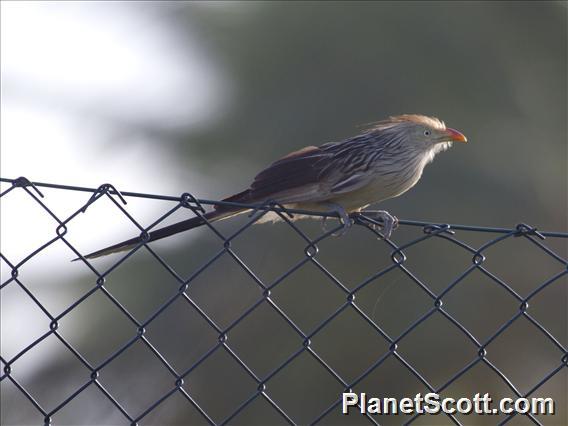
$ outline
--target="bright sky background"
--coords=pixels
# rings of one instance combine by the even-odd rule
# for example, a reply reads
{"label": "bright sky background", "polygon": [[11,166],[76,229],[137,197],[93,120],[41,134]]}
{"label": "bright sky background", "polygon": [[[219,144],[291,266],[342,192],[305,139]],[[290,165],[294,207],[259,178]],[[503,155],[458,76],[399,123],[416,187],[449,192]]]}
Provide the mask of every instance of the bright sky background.
{"label": "bright sky background", "polygon": [[[229,92],[226,81],[212,62],[186,35],[181,39],[173,28],[160,19],[160,13],[171,13],[176,4],[155,8],[145,3],[125,2],[1,2],[1,176],[11,178],[23,176],[36,181],[95,187],[110,180],[118,189],[176,195],[171,190],[190,186],[197,192],[205,183],[167,149],[169,140],[155,140],[155,135],[202,125],[224,105]],[[2,201],[1,233],[2,252],[13,262],[18,262],[34,249],[54,236],[56,224],[23,194],[12,193]],[[52,268],[54,264],[73,257],[70,250],[59,244],[28,264],[22,272],[23,280],[33,281],[48,274],[50,291],[45,293],[42,302],[56,304],[67,284],[87,269],[75,262],[64,268]],[[31,304],[3,303],[3,350],[9,353],[18,348],[33,335],[41,335],[45,330],[45,315]],[[98,208],[74,224],[77,245],[85,250],[95,249],[109,242],[109,236],[128,237],[133,229],[124,226],[113,208]],[[46,191],[45,203],[63,218],[88,198],[88,194],[73,194],[72,206],[69,191]],[[160,214],[146,204],[138,206],[133,202],[128,205],[140,220],[150,221]],[[2,262],[2,283],[9,277],[9,268]],[[27,318],[24,332],[18,319]],[[4,191],[10,185],[2,184]]]}
{"label": "bright sky background", "polygon": [[[163,25],[157,12],[167,12],[168,8],[155,9],[134,3],[94,2],[2,2],[1,25],[1,115],[1,168],[3,177],[27,176],[30,180],[94,187],[109,181],[120,189],[162,193],[182,187],[181,182],[191,182],[192,188],[203,183],[167,149],[168,141],[154,139],[153,130],[172,130],[203,124],[222,103],[221,96],[227,96],[226,84],[218,70],[199,49],[184,38],[182,48],[174,29]],[[16,226],[10,226],[2,231],[2,243],[13,250],[23,237],[20,231],[14,236]],[[26,212],[21,210],[12,215],[9,203],[5,203],[2,221],[13,225],[26,220]],[[54,193],[47,202],[55,206],[67,195]],[[107,224],[108,218],[101,217],[101,223]],[[53,199],[60,194],[61,200]]]}

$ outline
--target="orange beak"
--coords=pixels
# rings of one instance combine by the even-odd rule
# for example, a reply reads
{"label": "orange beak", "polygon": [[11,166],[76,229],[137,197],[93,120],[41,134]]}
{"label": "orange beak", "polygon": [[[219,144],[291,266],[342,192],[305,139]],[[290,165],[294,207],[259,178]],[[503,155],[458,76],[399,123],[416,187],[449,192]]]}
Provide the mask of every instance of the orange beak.
{"label": "orange beak", "polygon": [[458,131],[454,129],[450,128],[446,128],[446,132],[451,141],[465,143],[467,142],[467,139],[465,135]]}

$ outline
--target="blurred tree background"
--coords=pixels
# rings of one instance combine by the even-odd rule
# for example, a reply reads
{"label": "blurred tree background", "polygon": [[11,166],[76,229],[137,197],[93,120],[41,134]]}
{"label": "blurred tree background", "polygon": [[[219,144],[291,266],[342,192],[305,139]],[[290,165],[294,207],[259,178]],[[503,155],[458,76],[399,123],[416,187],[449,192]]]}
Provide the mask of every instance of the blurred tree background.
{"label": "blurred tree background", "polygon": [[[39,22],[54,13],[89,14],[98,31],[90,47],[125,46],[108,69],[128,61],[128,41],[142,41],[143,60],[129,65],[156,70],[152,77],[101,98],[81,75],[68,75],[86,94],[78,99],[65,81],[49,92],[50,82],[7,67],[2,74],[3,126],[13,126],[11,108],[37,106],[71,119],[77,158],[63,158],[56,140],[16,139],[2,133],[3,177],[25,175],[33,180],[95,186],[108,180],[123,190],[177,194],[187,191],[200,198],[220,199],[246,187],[255,173],[277,158],[303,146],[344,139],[358,132],[361,126],[398,113],[435,115],[466,135],[470,141],[438,156],[413,191],[379,206],[404,219],[510,228],[522,221],[543,230],[567,231],[567,3],[563,2],[155,2],[39,4]],[[89,379],[88,370],[52,335],[12,365],[13,374],[48,412]],[[435,315],[400,342],[399,352],[437,388],[477,356],[477,349],[441,315]],[[137,333],[133,325],[99,290],[61,320],[59,331],[91,363],[98,365]],[[100,381],[134,418],[173,386],[172,376],[142,343],[138,342],[101,370]],[[267,392],[297,423],[308,424],[337,398],[343,387],[305,352],[267,383]],[[488,346],[488,357],[524,394],[559,363],[561,353],[523,318]],[[388,350],[388,344],[349,309],[312,339],[312,348],[347,381],[353,380]],[[262,306],[229,332],[228,345],[262,378],[302,346],[301,338],[267,306]],[[19,278],[56,315],[94,286],[96,277],[80,263],[68,263],[73,253],[60,241],[21,268]],[[227,327],[262,295],[258,285],[226,254],[192,281],[187,293],[222,327]],[[502,288],[477,271],[444,297],[444,308],[483,342],[518,311],[518,303]],[[181,299],[147,326],[147,337],[179,373],[185,371],[218,341],[218,335]],[[221,349],[185,378],[186,390],[218,423],[257,390],[255,382]],[[107,276],[106,288],[141,322],[177,291],[178,283],[143,249]],[[394,338],[432,307],[432,301],[405,275],[396,270],[367,285],[357,297],[357,304]],[[345,301],[343,295],[325,275],[309,264],[275,287],[272,298],[307,335]],[[303,258],[305,243],[285,224],[255,226],[234,240],[233,249],[267,285]],[[388,246],[357,226],[346,236],[323,241],[317,259],[350,289],[391,263]],[[514,238],[487,250],[487,267],[523,297],[563,268],[524,239]],[[13,283],[2,289],[2,358],[9,359],[48,329],[49,321]],[[471,254],[435,238],[408,250],[408,267],[437,294],[471,264]],[[97,203],[70,225],[69,239],[85,253],[138,232],[111,204]],[[222,242],[206,228],[152,245],[182,277],[187,277],[222,248]],[[53,424],[124,424],[126,419],[93,385],[55,414]],[[529,312],[566,347],[568,343],[568,283],[565,276],[532,299]],[[392,358],[364,380],[356,391],[380,396],[401,397],[427,391],[421,383]],[[445,394],[458,397],[489,392],[494,399],[513,394],[494,372],[480,364],[448,388]],[[43,418],[7,379],[2,381],[2,424],[37,424]],[[201,424],[205,420],[177,393],[141,420],[139,424]],[[566,368],[534,394],[556,398],[557,415],[538,417],[546,425],[568,424]],[[170,66],[153,54],[162,36],[184,77],[195,71],[182,65],[204,61],[204,79],[169,87]],[[283,419],[261,398],[232,420],[233,424],[283,424]],[[146,227],[175,204],[129,199],[129,209]],[[342,417],[336,409],[323,424],[364,424],[364,418]],[[32,219],[24,224],[3,220],[1,226],[35,236]],[[402,228],[392,238],[398,245],[418,236],[421,230]],[[459,233],[458,237],[478,248],[493,236]],[[502,417],[457,417],[465,424],[496,424]],[[565,259],[568,255],[566,240],[545,242]],[[228,235],[247,221],[242,218],[218,225]],[[8,43],[22,42],[3,32],[3,60],[11,59]],[[320,222],[300,224],[311,237],[322,233]],[[64,50],[62,56],[73,63],[75,55],[96,55],[95,51]],[[446,417],[424,417],[415,424],[451,424]],[[95,225],[101,240],[93,241],[96,216],[110,211],[108,223]],[[61,210],[70,213],[87,199],[67,199]],[[120,258],[116,255],[93,263],[102,272]],[[3,27],[13,23],[14,8],[3,5]],[[125,16],[123,37],[113,38],[109,22],[119,26]],[[407,418],[379,418],[380,424],[402,424]],[[83,29],[77,24],[63,38],[79,37]],[[86,162],[80,173],[65,168],[73,162]],[[40,245],[32,242],[15,263]],[[74,223],[82,221],[87,228],[73,234]],[[519,415],[510,424],[531,424]],[[10,245],[4,239],[1,249],[10,256]],[[189,217],[185,210],[167,221]],[[2,264],[3,283],[11,272]],[[53,147],[40,156],[41,144]],[[25,127],[34,128],[37,122],[25,120]],[[16,55],[34,56],[21,48]]]}

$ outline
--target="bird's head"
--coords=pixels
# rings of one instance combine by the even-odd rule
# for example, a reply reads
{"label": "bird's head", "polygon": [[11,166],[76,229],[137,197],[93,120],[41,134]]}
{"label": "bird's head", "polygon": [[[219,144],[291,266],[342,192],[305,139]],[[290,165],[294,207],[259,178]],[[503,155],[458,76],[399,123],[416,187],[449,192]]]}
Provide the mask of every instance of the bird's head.
{"label": "bird's head", "polygon": [[444,150],[450,147],[453,142],[459,142],[463,143],[467,142],[467,138],[460,132],[454,129],[445,127],[444,122],[434,117],[412,114],[405,114],[391,117],[376,124],[373,130],[384,131],[395,135],[396,139],[403,140],[406,146],[410,146],[415,149],[421,151],[434,151],[434,153]]}
{"label": "bird's head", "polygon": [[376,123],[370,132],[384,149],[390,151],[392,155],[397,155],[422,166],[432,161],[437,154],[450,148],[453,142],[466,143],[467,139],[461,132],[445,126],[444,122],[434,117],[412,114],[407,114],[390,117],[386,120]]}

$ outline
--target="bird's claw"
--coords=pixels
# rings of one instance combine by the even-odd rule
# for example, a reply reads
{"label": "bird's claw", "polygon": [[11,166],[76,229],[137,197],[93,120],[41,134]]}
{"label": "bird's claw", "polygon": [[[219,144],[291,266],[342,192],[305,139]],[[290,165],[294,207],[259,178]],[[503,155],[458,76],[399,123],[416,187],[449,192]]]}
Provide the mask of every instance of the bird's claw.
{"label": "bird's claw", "polygon": [[389,239],[393,231],[398,228],[399,223],[399,219],[384,210],[379,210],[377,211],[371,211],[363,212],[365,216],[380,220],[382,223],[382,225],[378,225],[374,224],[372,226],[375,230],[378,226],[380,228],[380,232],[382,235],[383,239]]}
{"label": "bird's claw", "polygon": [[[349,216],[349,215],[343,207],[337,204],[333,203],[328,203],[334,213],[336,213],[339,215],[339,219],[342,225],[342,229],[338,232],[330,234],[335,237],[339,237],[346,234],[353,224],[353,220]],[[322,230],[327,233],[327,229],[326,225],[328,216],[324,216],[322,219]]]}

